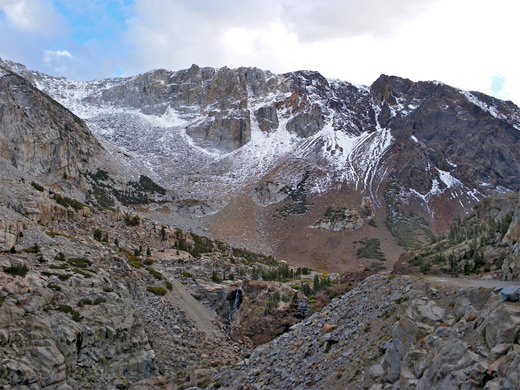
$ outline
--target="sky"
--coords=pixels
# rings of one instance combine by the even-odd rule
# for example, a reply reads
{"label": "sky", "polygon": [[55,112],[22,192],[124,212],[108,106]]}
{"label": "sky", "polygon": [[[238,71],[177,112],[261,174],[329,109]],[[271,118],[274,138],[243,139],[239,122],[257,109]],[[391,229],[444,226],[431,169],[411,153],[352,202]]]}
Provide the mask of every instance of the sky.
{"label": "sky", "polygon": [[369,85],[383,73],[415,80],[437,80],[462,89],[479,91],[520,104],[520,53],[518,41],[520,37],[520,0],[206,0],[0,0],[0,58],[22,63],[31,69],[76,80],[85,80],[134,75],[158,68],[176,70],[188,68],[194,63],[200,66],[223,67],[253,66],[279,73],[305,69],[318,71],[326,77],[345,80],[355,84]]}

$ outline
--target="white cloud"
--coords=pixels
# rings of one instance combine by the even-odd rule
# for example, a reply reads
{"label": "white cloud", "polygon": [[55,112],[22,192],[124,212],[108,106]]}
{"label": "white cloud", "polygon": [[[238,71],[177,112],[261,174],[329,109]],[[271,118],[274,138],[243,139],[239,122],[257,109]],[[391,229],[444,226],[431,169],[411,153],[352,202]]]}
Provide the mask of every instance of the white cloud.
{"label": "white cloud", "polygon": [[291,31],[295,32],[302,41],[309,42],[354,37],[366,34],[380,37],[391,35],[402,22],[426,11],[435,0],[350,0],[346,1],[336,0],[284,0],[283,13],[279,16],[287,25]]}
{"label": "white cloud", "polygon": [[56,60],[57,59],[66,58],[70,58],[74,57],[70,54],[70,52],[66,50],[56,51],[48,50],[44,50],[43,62],[50,63]]}
{"label": "white cloud", "polygon": [[520,13],[520,3],[515,0],[498,0],[493,3],[481,0],[418,0],[413,2],[406,0],[267,0],[263,2],[224,0],[218,2],[199,0],[187,2],[172,0],[137,0],[135,16],[128,21],[127,43],[133,45],[135,52],[129,59],[125,74],[131,74],[158,67],[177,69],[189,67],[193,62],[203,66],[255,66],[280,72],[302,69],[318,70],[326,76],[339,78],[357,83],[370,84],[382,73],[393,74],[417,80],[439,80],[461,88],[478,90],[492,94],[490,78],[499,71],[507,80],[503,92],[520,103],[520,87],[515,68],[519,61],[515,38],[520,36],[519,24],[515,20]]}
{"label": "white cloud", "polygon": [[66,50],[59,50],[55,51],[49,50],[45,50],[43,53],[43,57],[42,62],[50,69],[51,69],[53,74],[70,74],[71,70],[74,66],[74,58],[70,52]]}
{"label": "white cloud", "polygon": [[13,28],[23,32],[34,33],[41,35],[48,39],[54,38],[67,32],[67,24],[64,18],[56,10],[51,0],[0,0],[0,9],[5,15],[7,21]]}

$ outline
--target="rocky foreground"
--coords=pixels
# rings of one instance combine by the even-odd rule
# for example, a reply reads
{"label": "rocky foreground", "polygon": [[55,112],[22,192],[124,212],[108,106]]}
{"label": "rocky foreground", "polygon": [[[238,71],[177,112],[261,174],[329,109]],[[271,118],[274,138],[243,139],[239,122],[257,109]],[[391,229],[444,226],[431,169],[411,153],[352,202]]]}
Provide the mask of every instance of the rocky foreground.
{"label": "rocky foreground", "polygon": [[463,279],[442,280],[407,276],[375,275],[368,278],[356,288],[334,301],[321,312],[292,327],[291,331],[268,344],[257,348],[251,355],[232,370],[220,373],[216,379],[227,389],[433,389],[520,389],[520,306],[519,301],[520,287],[494,281],[488,283],[476,281],[472,284]]}
{"label": "rocky foreground", "polygon": [[[220,243],[204,241],[211,252],[196,258],[181,247],[202,239],[148,220],[136,221],[137,216],[108,210],[66,207],[48,198],[48,190],[41,191],[23,182],[6,181],[12,190],[24,188],[29,201],[10,205],[5,211],[18,213],[18,223],[3,226],[5,243],[13,237],[17,244],[0,253],[0,389],[174,389],[197,388],[256,389],[516,389],[520,387],[520,287],[515,283],[492,280],[375,274],[300,323],[294,322],[301,307],[292,304],[306,299],[294,288],[302,285],[299,279],[281,283],[256,281],[244,283],[261,266],[264,273],[280,268],[250,261],[251,252],[234,253]],[[244,300],[227,335],[222,317],[214,313],[227,306],[226,295],[238,286],[243,286]],[[282,336],[252,351],[247,343],[230,340],[228,335],[246,335],[255,342],[250,330],[266,328],[270,325],[272,334],[286,330]],[[224,282],[211,280],[223,274],[237,278]],[[268,315],[267,306],[271,301],[273,313]],[[273,300],[277,290],[281,299]]]}

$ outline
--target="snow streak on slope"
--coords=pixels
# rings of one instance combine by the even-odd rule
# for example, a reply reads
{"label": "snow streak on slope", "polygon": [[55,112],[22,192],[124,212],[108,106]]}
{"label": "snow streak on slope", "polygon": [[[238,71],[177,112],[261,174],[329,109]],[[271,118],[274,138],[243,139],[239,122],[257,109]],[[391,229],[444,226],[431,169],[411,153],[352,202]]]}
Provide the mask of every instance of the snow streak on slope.
{"label": "snow streak on slope", "polygon": [[493,106],[487,104],[476,97],[475,95],[468,91],[462,90],[458,91],[463,94],[469,101],[488,113],[493,117],[497,119],[502,120],[510,124],[518,130],[520,130],[520,115],[514,115],[512,118],[501,113]]}

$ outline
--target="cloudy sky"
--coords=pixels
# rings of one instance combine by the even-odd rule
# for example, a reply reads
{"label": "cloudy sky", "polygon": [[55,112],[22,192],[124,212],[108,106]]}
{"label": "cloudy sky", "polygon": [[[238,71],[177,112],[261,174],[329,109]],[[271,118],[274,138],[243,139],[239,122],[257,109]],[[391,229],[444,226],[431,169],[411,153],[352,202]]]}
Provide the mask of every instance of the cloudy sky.
{"label": "cloudy sky", "polygon": [[222,67],[254,66],[280,73],[303,69],[317,70],[327,77],[343,79],[354,83],[370,85],[381,73],[396,75],[414,80],[438,80],[460,88],[479,91],[520,104],[520,53],[518,40],[520,36],[520,0],[196,0],[0,0],[0,58],[24,63],[28,68],[78,80],[132,75],[157,68],[184,69],[195,63],[201,66]]}

